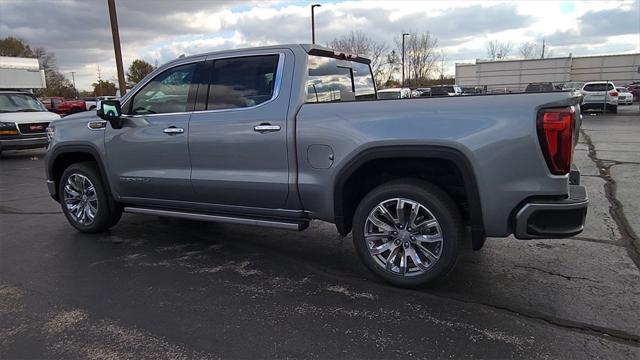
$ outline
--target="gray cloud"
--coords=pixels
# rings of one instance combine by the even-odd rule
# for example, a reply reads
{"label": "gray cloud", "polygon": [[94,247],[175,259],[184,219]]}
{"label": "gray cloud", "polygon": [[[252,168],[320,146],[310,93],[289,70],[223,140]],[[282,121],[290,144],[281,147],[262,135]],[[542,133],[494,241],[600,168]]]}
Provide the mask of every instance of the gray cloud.
{"label": "gray cloud", "polygon": [[[586,13],[579,18],[577,25],[574,29],[567,31],[560,31],[544,36],[548,44],[555,47],[565,48],[566,52],[585,49],[589,46],[600,44],[606,45],[607,39],[612,36],[629,34],[638,36],[638,46],[640,43],[640,1],[636,1],[629,9],[612,9],[597,11],[591,11]],[[633,47],[622,46],[626,50],[619,50],[621,46],[619,43],[615,48],[612,43],[609,51],[626,51],[633,50]]]}
{"label": "gray cloud", "polygon": [[640,2],[636,1],[630,10],[616,9],[605,10],[594,12],[594,11],[585,13],[580,19],[580,34],[584,36],[607,36],[629,34],[640,34]]}
{"label": "gray cloud", "polygon": [[[13,36],[25,39],[34,47],[41,46],[55,53],[59,67],[63,70],[76,69],[90,63],[113,62],[113,50],[108,11],[106,1],[100,0],[83,1],[78,0],[69,2],[55,1],[12,1],[0,3],[0,37]],[[234,5],[234,1],[189,1],[117,0],[118,19],[123,52],[134,52],[156,40],[181,35],[191,34],[195,31],[185,23],[172,21],[167,17],[178,14],[187,14],[199,11],[214,12]]]}
{"label": "gray cloud", "polygon": [[[193,54],[221,49],[268,44],[310,42],[310,25],[308,11],[293,14],[281,12],[266,19],[255,12],[244,12],[256,4],[266,8],[283,7],[268,1],[254,1],[241,3],[230,0],[219,1],[199,0],[117,0],[121,39],[125,58],[142,57],[149,61],[163,63],[176,57],[182,53]],[[24,38],[34,46],[42,46],[55,53],[62,71],[85,69],[85,74],[80,76],[80,83],[89,84],[95,77],[95,66],[111,69],[115,66],[106,0],[78,0],[0,1],[0,37],[13,36]],[[471,40],[482,42],[496,33],[507,30],[520,29],[530,26],[536,18],[518,13],[517,4],[485,6],[474,4],[464,7],[456,7],[434,14],[421,10],[391,21],[389,11],[380,8],[372,1],[370,7],[347,10],[339,5],[327,3],[316,12],[316,32],[318,43],[324,44],[352,30],[359,30],[388,44],[390,49],[395,47],[395,40],[404,31],[429,31],[438,38],[440,46],[455,46]],[[576,24],[575,31],[555,33],[545,37],[551,46],[580,49],[576,44],[604,44],[610,35],[640,33],[638,17],[640,3],[636,1],[630,10],[617,9],[586,13]],[[242,15],[221,19],[220,33],[211,33],[210,27],[195,27],[188,21],[197,14],[219,14],[223,10],[231,10]],[[486,56],[483,49],[466,47],[449,52],[448,58],[452,61]],[[535,38],[545,29],[531,29],[535,33],[526,35]],[[284,3],[300,7],[298,2]],[[112,73],[106,74],[109,79]]]}

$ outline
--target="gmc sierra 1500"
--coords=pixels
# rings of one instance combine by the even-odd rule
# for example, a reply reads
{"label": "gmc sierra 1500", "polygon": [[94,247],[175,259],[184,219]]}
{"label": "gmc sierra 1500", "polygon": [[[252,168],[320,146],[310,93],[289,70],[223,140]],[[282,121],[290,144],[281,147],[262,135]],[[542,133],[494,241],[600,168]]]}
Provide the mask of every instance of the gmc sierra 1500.
{"label": "gmc sierra 1500", "polygon": [[572,236],[582,231],[588,202],[584,186],[579,185],[579,172],[570,165],[580,123],[579,94],[568,92],[537,93],[386,100],[378,100],[368,59],[312,45],[284,45],[212,53],[178,59],[155,70],[120,100],[103,101],[97,113],[75,114],[55,122],[48,130],[51,139],[47,157],[47,183],[52,197],[59,202],[68,221],[81,232],[101,232],[116,224],[123,212],[304,230],[312,218],[332,222],[343,236],[351,232],[358,255],[373,272],[399,286],[420,286],[442,277],[454,266],[462,239],[470,235],[473,249],[481,249],[486,237],[555,238]]}

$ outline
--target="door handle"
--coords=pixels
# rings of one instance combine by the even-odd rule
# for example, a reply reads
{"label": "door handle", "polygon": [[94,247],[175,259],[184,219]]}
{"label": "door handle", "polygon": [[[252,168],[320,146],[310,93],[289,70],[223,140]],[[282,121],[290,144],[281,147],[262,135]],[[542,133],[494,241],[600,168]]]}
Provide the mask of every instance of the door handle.
{"label": "door handle", "polygon": [[173,126],[166,128],[162,131],[165,133],[171,135],[175,134],[179,134],[184,133],[184,129],[182,128],[178,128],[174,126]]}
{"label": "door handle", "polygon": [[267,132],[273,132],[280,131],[281,128],[280,125],[272,125],[268,123],[262,123],[262,124],[254,126],[254,131],[262,133]]}

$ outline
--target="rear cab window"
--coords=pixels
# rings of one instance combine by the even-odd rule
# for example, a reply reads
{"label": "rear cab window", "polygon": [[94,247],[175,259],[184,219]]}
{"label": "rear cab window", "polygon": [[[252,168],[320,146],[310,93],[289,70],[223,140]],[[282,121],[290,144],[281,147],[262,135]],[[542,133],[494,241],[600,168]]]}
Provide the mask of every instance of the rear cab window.
{"label": "rear cab window", "polygon": [[585,91],[589,91],[593,92],[600,91],[604,91],[613,90],[614,88],[612,84],[599,83],[596,83],[592,84],[586,84],[583,89]]}
{"label": "rear cab window", "polygon": [[353,101],[376,100],[376,94],[375,85],[370,68],[368,64],[355,61],[345,60],[316,55],[309,55],[308,64],[307,94],[306,103],[338,102]]}

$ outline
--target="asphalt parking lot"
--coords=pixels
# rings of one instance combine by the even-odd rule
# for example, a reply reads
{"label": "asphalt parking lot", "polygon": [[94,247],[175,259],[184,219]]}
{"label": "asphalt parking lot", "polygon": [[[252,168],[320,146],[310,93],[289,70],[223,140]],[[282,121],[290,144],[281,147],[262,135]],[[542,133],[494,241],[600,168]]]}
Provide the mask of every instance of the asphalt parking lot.
{"label": "asphalt parking lot", "polygon": [[109,233],[92,236],[75,232],[47,193],[42,159],[44,150],[5,152],[0,162],[0,358],[16,358],[475,358],[583,358],[640,359],[640,158],[640,113],[636,105],[621,107],[619,115],[585,114],[581,139],[575,155],[591,200],[585,232],[574,238],[561,240],[521,241],[513,239],[489,239],[481,252],[465,251],[448,280],[434,288],[421,290],[396,289],[372,276],[357,259],[350,238],[340,238],[332,225],[316,222],[303,233],[249,227],[181,221],[127,214]]}

